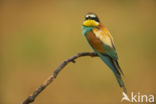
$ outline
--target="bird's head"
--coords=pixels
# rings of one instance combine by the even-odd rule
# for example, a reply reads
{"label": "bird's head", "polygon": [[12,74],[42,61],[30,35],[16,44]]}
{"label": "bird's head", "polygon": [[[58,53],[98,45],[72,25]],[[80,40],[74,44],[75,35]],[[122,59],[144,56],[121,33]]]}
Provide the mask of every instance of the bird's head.
{"label": "bird's head", "polygon": [[83,22],[83,26],[91,27],[95,26],[95,27],[99,25],[100,23],[99,19],[96,14],[92,13],[87,13],[85,16],[85,20]]}

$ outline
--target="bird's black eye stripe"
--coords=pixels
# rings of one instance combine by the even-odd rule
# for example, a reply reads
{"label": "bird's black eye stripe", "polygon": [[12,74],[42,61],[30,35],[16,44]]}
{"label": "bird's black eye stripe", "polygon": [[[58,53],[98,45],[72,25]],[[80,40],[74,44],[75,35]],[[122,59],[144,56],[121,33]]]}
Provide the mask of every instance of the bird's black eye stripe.
{"label": "bird's black eye stripe", "polygon": [[99,22],[99,19],[96,17],[86,17],[85,20],[92,19],[90,20],[94,20],[98,22]]}
{"label": "bird's black eye stripe", "polygon": [[97,17],[93,19],[96,21],[99,22],[99,19]]}
{"label": "bird's black eye stripe", "polygon": [[88,20],[90,18],[86,17],[85,20]]}

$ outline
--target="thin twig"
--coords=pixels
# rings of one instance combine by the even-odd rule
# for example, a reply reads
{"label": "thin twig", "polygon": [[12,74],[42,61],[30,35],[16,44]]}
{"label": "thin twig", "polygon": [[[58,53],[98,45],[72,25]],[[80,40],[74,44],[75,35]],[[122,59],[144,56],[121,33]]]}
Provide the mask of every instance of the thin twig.
{"label": "thin twig", "polygon": [[75,63],[76,61],[75,60],[80,57],[85,56],[89,56],[93,57],[97,56],[97,54],[93,52],[81,52],[83,53],[79,53],[69,58],[62,62],[62,64],[60,64],[60,66],[54,71],[52,75],[50,75],[50,77],[42,84],[32,93],[33,94],[29,96],[21,103],[24,104],[28,104],[34,101],[37,96],[51,83],[52,83],[55,78],[56,78],[58,74],[67,64],[71,62]]}

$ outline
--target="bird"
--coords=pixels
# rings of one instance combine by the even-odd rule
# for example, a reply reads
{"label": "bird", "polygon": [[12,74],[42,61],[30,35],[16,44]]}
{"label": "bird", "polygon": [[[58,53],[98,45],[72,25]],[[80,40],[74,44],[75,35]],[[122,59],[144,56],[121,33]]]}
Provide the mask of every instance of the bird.
{"label": "bird", "polygon": [[101,23],[98,17],[95,13],[90,12],[86,14],[84,18],[85,18],[82,24],[82,33],[87,41],[89,45],[92,49],[112,71],[114,74],[117,81],[119,85],[123,90],[126,94],[127,92],[124,82],[122,78],[123,75],[124,77],[124,74],[119,65],[118,61],[118,57],[117,53],[112,36],[108,29]]}

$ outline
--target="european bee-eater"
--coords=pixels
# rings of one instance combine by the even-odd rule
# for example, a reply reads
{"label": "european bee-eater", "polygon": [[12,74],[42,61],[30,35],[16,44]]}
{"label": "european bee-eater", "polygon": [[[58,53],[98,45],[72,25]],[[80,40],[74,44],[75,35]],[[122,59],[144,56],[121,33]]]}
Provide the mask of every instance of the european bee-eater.
{"label": "european bee-eater", "polygon": [[118,58],[116,50],[114,44],[113,39],[110,33],[107,28],[103,25],[101,23],[99,20],[99,19],[96,14],[92,13],[87,13],[85,16],[85,21],[84,19],[82,27],[83,31],[83,34],[85,37],[90,46],[93,50],[93,51],[97,53],[97,54],[105,63],[113,72],[121,88],[123,88],[124,92],[126,92],[126,89],[124,83],[122,79],[121,74],[123,75],[123,73],[118,63]]}

